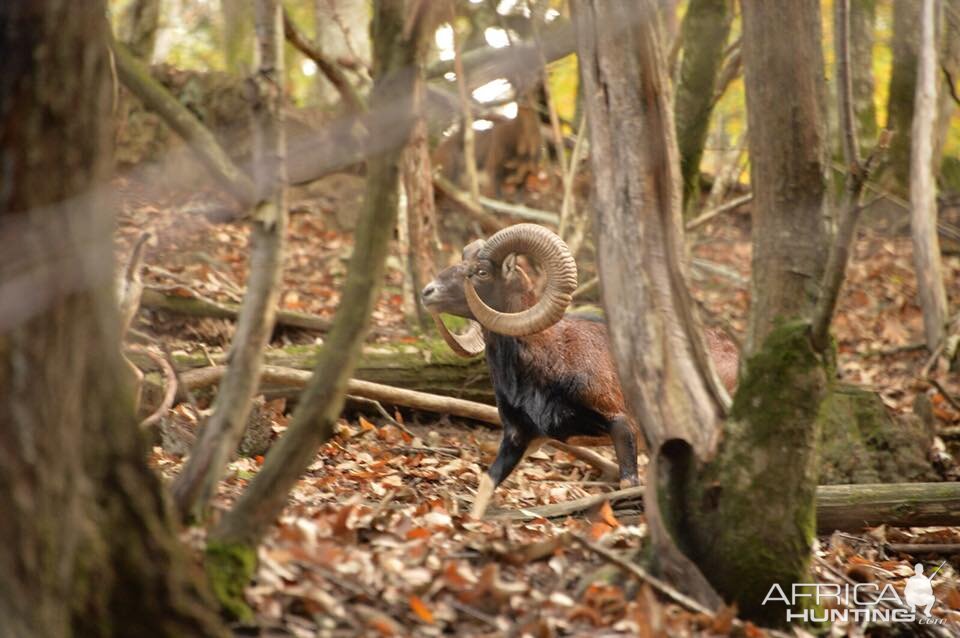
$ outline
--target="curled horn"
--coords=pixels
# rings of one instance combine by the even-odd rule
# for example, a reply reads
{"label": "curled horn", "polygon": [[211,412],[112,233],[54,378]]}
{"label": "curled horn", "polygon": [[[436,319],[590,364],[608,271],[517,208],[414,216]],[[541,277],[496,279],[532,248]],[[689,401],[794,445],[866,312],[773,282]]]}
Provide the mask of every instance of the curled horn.
{"label": "curled horn", "polygon": [[458,355],[465,357],[472,357],[481,354],[485,348],[481,326],[476,322],[470,320],[468,330],[460,336],[449,331],[438,314],[430,313],[442,337],[449,347]]}
{"label": "curled horn", "polygon": [[545,270],[547,282],[540,300],[532,307],[517,313],[503,313],[491,308],[481,300],[469,278],[465,281],[465,294],[467,302],[477,321],[490,331],[509,336],[524,336],[539,332],[558,322],[571,302],[573,293],[577,286],[577,267],[573,256],[564,241],[550,230],[535,224],[518,224],[499,231],[488,240],[477,255],[477,259],[487,259],[499,264],[509,253],[522,253],[534,258]]}

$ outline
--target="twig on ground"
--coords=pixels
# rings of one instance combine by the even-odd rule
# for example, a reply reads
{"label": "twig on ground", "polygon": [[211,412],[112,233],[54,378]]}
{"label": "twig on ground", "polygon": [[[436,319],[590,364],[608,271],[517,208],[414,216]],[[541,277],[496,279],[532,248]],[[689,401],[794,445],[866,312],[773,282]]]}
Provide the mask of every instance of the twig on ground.
{"label": "twig on ground", "polygon": [[927,553],[942,554],[956,554],[960,553],[960,544],[955,543],[939,544],[915,544],[891,543],[884,546],[888,551],[898,552],[910,554],[923,554]]}
{"label": "twig on ground", "polygon": [[705,614],[712,617],[714,612],[693,599],[680,592],[667,583],[654,576],[636,564],[623,558],[616,553],[580,535],[572,534],[572,540],[609,562],[617,566],[650,585],[656,590],[670,599],[692,611]]}
{"label": "twig on ground", "polygon": [[388,412],[379,401],[366,397],[349,394],[346,397],[351,400],[368,406],[374,409],[386,420],[391,424],[410,436],[415,437],[416,435],[409,430],[392,416]]}
{"label": "twig on ground", "polygon": [[921,374],[922,378],[929,379],[929,376],[932,369],[937,362],[944,349],[944,343],[942,340],[941,342],[930,356],[922,369]]}
{"label": "twig on ground", "polygon": [[556,226],[559,222],[560,218],[558,214],[552,212],[535,209],[519,204],[504,202],[483,196],[479,196],[477,200],[480,204],[495,211],[500,212],[531,221],[545,223]]}
{"label": "twig on ground", "polygon": [[742,287],[746,287],[749,281],[738,273],[731,269],[711,261],[699,258],[693,258],[691,264],[695,269],[699,269],[707,272],[707,273],[725,278]]}
{"label": "twig on ground", "polygon": [[158,424],[160,420],[174,404],[178,386],[178,379],[175,370],[167,359],[149,349],[136,345],[130,345],[126,348],[149,358],[160,367],[166,380],[166,386],[164,396],[160,404],[155,411],[140,423],[140,428],[145,430]]}
{"label": "twig on ground", "polygon": [[582,512],[608,501],[612,504],[620,501],[635,500],[642,500],[645,489],[642,485],[585,497],[569,501],[543,506],[503,512],[499,513],[495,518],[527,520],[535,518],[556,518]]}
{"label": "twig on ground", "polygon": [[926,379],[944,398],[955,409],[960,410],[960,402],[948,392],[938,380],[928,376]]}
{"label": "twig on ground", "polygon": [[895,355],[925,349],[927,345],[923,342],[917,342],[885,348],[871,350],[863,354],[864,357],[887,356]]}
{"label": "twig on ground", "polygon": [[595,276],[579,286],[572,295],[572,299],[577,299],[595,290],[599,285],[599,276]]}
{"label": "twig on ground", "polygon": [[458,448],[428,447],[398,446],[390,448],[390,452],[406,454],[420,454],[424,453],[433,454],[444,455],[458,458],[462,457],[462,451]]}
{"label": "twig on ground", "polygon": [[619,466],[589,449],[567,444],[563,442],[554,440],[548,440],[547,445],[571,455],[571,456],[590,465],[599,471],[604,479],[615,482],[619,476]]}
{"label": "twig on ground", "polygon": [[481,206],[470,198],[469,194],[464,192],[440,174],[435,174],[433,178],[434,187],[474,218],[484,232],[495,232],[505,228],[506,224],[494,215],[488,212]]}
{"label": "twig on ground", "polygon": [[160,346],[163,352],[165,360],[173,372],[178,388],[182,389],[183,395],[193,410],[195,415],[198,417],[200,416],[200,410],[194,396],[192,390],[183,384],[180,374],[175,365],[170,349],[166,342],[160,341]]}
{"label": "twig on ground", "polygon": [[453,608],[482,622],[498,630],[501,629],[495,618],[455,599],[451,598],[448,602]]}
{"label": "twig on ground", "polygon": [[690,231],[718,216],[724,213],[734,210],[740,206],[753,200],[753,194],[749,193],[740,197],[731,200],[703,213],[692,219],[685,224],[685,230]]}

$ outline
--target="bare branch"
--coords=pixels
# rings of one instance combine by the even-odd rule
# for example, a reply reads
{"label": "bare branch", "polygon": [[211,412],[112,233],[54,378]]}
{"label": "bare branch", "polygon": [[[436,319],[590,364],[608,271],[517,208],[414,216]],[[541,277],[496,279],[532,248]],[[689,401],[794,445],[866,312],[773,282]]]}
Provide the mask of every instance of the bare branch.
{"label": "bare branch", "polygon": [[297,27],[286,10],[284,8],[283,15],[284,34],[287,41],[298,50],[316,63],[317,67],[337,90],[350,110],[359,113],[366,113],[366,105],[352,84],[337,64],[325,55],[318,45],[310,42],[306,37]]}

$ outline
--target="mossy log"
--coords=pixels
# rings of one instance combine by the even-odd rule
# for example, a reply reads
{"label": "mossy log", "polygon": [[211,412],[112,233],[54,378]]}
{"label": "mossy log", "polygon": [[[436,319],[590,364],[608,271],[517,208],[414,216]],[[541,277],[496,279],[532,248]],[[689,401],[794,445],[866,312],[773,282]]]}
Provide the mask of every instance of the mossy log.
{"label": "mossy log", "polygon": [[921,527],[930,526],[952,526],[960,523],[960,483],[912,483],[820,486],[817,492],[817,528],[819,533],[829,533],[835,530],[858,530],[868,527],[880,525]]}
{"label": "mossy log", "polygon": [[[836,531],[858,532],[867,527],[882,525],[909,527],[938,526],[952,526],[960,524],[960,483],[895,483],[890,484],[838,485],[820,485],[816,492],[817,534],[830,534]],[[642,503],[644,488],[633,487],[561,503],[496,513],[496,517],[514,520],[527,520],[540,517],[551,518],[576,515],[608,500],[616,509],[618,504],[635,510]]]}
{"label": "mossy log", "polygon": [[[493,405],[495,400],[484,357],[462,358],[453,354],[442,340],[430,338],[420,338],[411,343],[399,344],[369,345],[364,348],[353,378],[413,390],[485,403]],[[299,345],[268,349],[263,364],[306,370],[313,370],[322,345]],[[193,354],[173,354],[175,366],[181,371],[210,366],[210,362],[203,353]],[[134,363],[145,370],[154,370],[156,365],[144,357],[131,353]],[[156,387],[160,380],[156,374],[149,374],[145,381],[146,385]],[[211,357],[214,364],[224,364],[227,354],[215,354]],[[267,388],[263,390],[269,394],[272,390],[289,390],[289,388]],[[149,398],[145,396],[144,403],[150,404]]]}

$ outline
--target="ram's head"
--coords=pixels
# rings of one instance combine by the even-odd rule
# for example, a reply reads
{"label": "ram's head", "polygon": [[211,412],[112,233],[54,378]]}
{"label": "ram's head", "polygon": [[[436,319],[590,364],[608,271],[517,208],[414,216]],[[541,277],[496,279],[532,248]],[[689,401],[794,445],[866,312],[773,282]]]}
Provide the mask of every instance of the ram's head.
{"label": "ram's head", "polygon": [[[475,322],[463,336],[450,333],[439,318],[440,313],[457,315],[478,323],[491,332],[511,336],[524,336],[540,332],[556,323],[562,318],[577,285],[577,270],[575,260],[564,242],[550,230],[534,224],[518,224],[499,231],[487,240],[476,240],[464,248],[461,262],[442,271],[422,291],[422,303],[433,316],[445,340],[455,352],[464,356],[473,356],[484,350],[481,328]],[[531,281],[517,264],[517,255],[527,255],[544,269],[546,283],[538,301],[530,305]]]}

